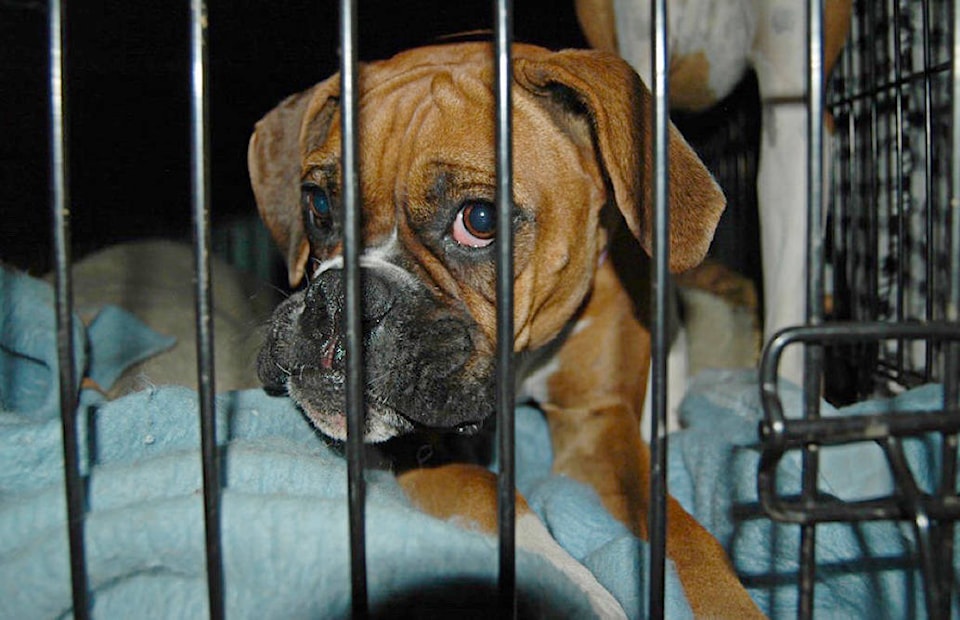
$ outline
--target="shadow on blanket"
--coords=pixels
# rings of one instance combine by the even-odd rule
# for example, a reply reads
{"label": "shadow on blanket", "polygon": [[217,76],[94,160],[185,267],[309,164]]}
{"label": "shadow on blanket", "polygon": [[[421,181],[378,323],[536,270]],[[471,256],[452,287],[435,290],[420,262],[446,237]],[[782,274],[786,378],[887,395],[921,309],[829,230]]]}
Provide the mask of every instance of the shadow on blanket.
{"label": "shadow on blanket", "polygon": [[[97,392],[82,390],[78,429],[89,503],[86,524],[87,563],[96,617],[203,617],[207,612],[196,394],[183,387],[158,387],[107,402]],[[224,479],[222,522],[227,614],[237,618],[346,618],[350,605],[345,462],[318,437],[291,401],[248,390],[221,394],[216,409]],[[70,602],[53,316],[49,286],[15,272],[0,271],[0,617],[57,618],[69,614]],[[728,547],[758,603],[773,616],[793,616],[796,602],[797,529],[744,515],[737,507],[755,505],[759,398],[754,372],[715,372],[701,375],[690,389],[681,412],[688,427],[670,438],[670,491]],[[367,559],[372,610],[383,617],[490,617],[498,549],[494,538],[421,514],[410,506],[389,471],[368,471]],[[551,454],[546,422],[537,410],[522,406],[517,413],[518,485],[559,542],[620,600],[630,617],[643,617],[644,546],[601,509],[590,489],[550,473]],[[818,530],[818,559],[827,569],[818,574],[816,617],[907,617],[924,614],[918,574],[879,559],[910,557],[914,550],[907,529],[892,523],[825,526]],[[170,344],[121,310],[108,307],[87,328],[76,327],[78,366],[104,386],[132,361]],[[521,552],[517,559],[521,606],[529,617],[588,618],[590,606],[558,572],[537,557]],[[838,494],[888,491],[889,480],[870,445],[825,451],[823,485]],[[928,385],[895,401],[900,408],[937,406],[940,390]],[[667,587],[668,617],[689,617],[689,609],[672,574]],[[911,462],[927,477],[935,446],[918,440],[909,446]],[[785,485],[797,480],[795,460],[786,462]],[[800,403],[798,390],[786,390],[788,410]]]}

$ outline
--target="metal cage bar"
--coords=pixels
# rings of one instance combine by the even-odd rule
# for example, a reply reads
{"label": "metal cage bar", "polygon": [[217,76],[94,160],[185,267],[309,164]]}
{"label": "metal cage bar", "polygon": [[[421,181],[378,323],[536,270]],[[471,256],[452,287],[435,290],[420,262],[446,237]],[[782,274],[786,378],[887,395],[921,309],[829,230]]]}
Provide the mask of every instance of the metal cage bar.
{"label": "metal cage bar", "polygon": [[[960,85],[960,68],[957,63],[960,58],[960,9],[952,2],[952,41],[950,45],[951,73],[952,128],[951,134],[950,197],[948,209],[951,247],[954,251],[949,256],[950,289],[945,318],[951,321],[960,320],[960,250],[960,222],[960,122]],[[956,377],[960,368],[958,361],[960,351],[953,347],[951,358],[951,372],[948,376]],[[952,398],[957,399],[957,382],[952,382]]]}
{"label": "metal cage bar", "polygon": [[670,287],[669,270],[669,215],[668,211],[669,179],[668,151],[669,103],[668,61],[669,55],[667,31],[668,19],[666,0],[654,0],[651,7],[651,18],[653,26],[651,74],[653,78],[652,90],[653,164],[653,189],[654,207],[652,257],[652,287],[653,319],[651,373],[651,405],[650,504],[648,518],[649,541],[648,613],[653,617],[662,617],[664,613],[667,515],[667,357],[668,349],[667,330]]}
{"label": "metal cage bar", "polygon": [[80,619],[89,617],[88,581],[84,537],[85,495],[84,482],[80,474],[77,426],[77,373],[73,334],[70,233],[69,150],[67,125],[66,38],[65,6],[62,0],[52,0],[48,13],[50,102],[50,160],[51,206],[55,278],[54,282],[56,314],[62,442],[72,597],[74,616]]}
{"label": "metal cage bar", "polygon": [[225,617],[221,533],[221,494],[219,453],[217,448],[213,342],[214,334],[213,329],[210,254],[210,172],[209,99],[208,94],[207,19],[205,0],[190,0],[190,68],[191,90],[190,98],[191,172],[191,188],[195,274],[198,393],[200,426],[206,563],[209,615],[215,620]]}
{"label": "metal cage bar", "polygon": [[[359,90],[356,0],[341,0],[340,25],[341,42],[342,158],[344,210],[344,234],[345,327],[348,362],[347,382],[349,522],[350,526],[352,612],[355,619],[368,616],[364,523],[363,426],[364,420],[361,315],[362,301],[359,258],[362,242],[359,178],[359,128],[357,104]],[[513,337],[513,244],[510,225],[500,227],[497,250],[497,325],[498,339],[497,394],[498,446],[500,457],[498,484],[499,559],[499,608],[504,618],[516,615],[514,426]],[[502,222],[512,222],[512,128],[510,104],[511,83],[512,3],[507,0],[495,0],[495,74],[498,219]]]}
{"label": "metal cage bar", "polygon": [[[948,273],[950,289],[945,312],[945,319],[954,322],[960,321],[960,122],[960,67],[957,62],[960,57],[960,10],[954,2],[951,6],[952,11],[951,74],[951,95],[952,107],[951,153],[949,202],[947,210],[950,248]],[[950,346],[946,362],[946,377],[954,379],[944,385],[949,402],[960,405],[960,346]],[[956,451],[956,440],[954,436],[953,443]]]}
{"label": "metal cage bar", "polygon": [[358,99],[359,93],[357,11],[357,0],[340,0],[341,82],[341,130],[343,138],[341,144],[344,247],[344,309],[343,316],[347,358],[346,391],[348,481],[348,503],[351,568],[352,612],[354,618],[361,619],[369,616],[368,603],[365,537],[365,492],[363,446],[365,418],[360,264],[359,260],[362,243],[360,180]]}
{"label": "metal cage bar", "polygon": [[[899,49],[894,49],[892,56],[894,72],[894,81],[897,85],[894,91],[895,153],[894,180],[894,198],[891,202],[891,209],[894,214],[904,213],[905,206],[903,170],[904,170],[904,90],[902,60]],[[908,275],[909,264],[901,260],[897,270],[896,309],[894,314],[898,322],[906,319],[906,298],[905,285]],[[907,225],[904,217],[897,217],[897,255],[903,257],[906,253],[906,235]],[[900,41],[902,36],[902,16],[900,2],[894,2],[892,19],[893,41]],[[905,363],[904,341],[897,341],[895,358],[897,367],[902,368]]]}
{"label": "metal cage bar", "polygon": [[[819,0],[807,2],[807,20],[808,65],[807,84],[808,104],[807,219],[806,297],[805,313],[806,323],[814,325],[823,322],[824,260],[822,192],[823,182],[823,116],[824,112],[823,3]],[[801,526],[800,553],[801,560],[800,593],[798,604],[798,618],[812,618],[814,605],[816,565],[816,523],[808,523]],[[822,347],[806,347],[804,351],[803,396],[804,419],[815,420],[820,418],[819,398],[822,383],[823,351]],[[819,475],[819,447],[815,444],[804,445],[802,453],[802,484],[804,497],[817,495],[817,479]]]}
{"label": "metal cage bar", "polygon": [[[934,291],[938,290],[939,271],[936,264],[938,245],[936,207],[937,201],[934,186],[934,150],[932,29],[930,0],[924,0],[922,4],[922,53],[924,136],[924,152],[927,164],[924,170],[924,191],[928,201],[925,232],[927,236],[926,271],[928,290],[924,312],[928,322],[938,318]],[[925,591],[929,609],[941,617],[949,617],[954,585],[954,572],[953,565],[955,520],[959,515],[932,521],[916,516],[917,537],[929,547],[928,564],[924,565],[925,573],[933,582]],[[957,393],[957,342],[950,342],[946,348],[928,345],[924,351],[924,380],[932,380],[938,351],[944,355],[944,408],[957,406],[960,402]],[[957,498],[957,458],[958,428],[942,437],[940,482],[938,493],[940,498]],[[948,236],[945,251],[954,261],[960,249],[960,238]],[[960,269],[956,269],[944,286],[948,288],[948,298],[960,287]],[[950,78],[957,80],[957,56],[953,54]],[[943,317],[956,321],[958,316],[947,307]],[[960,120],[956,101],[954,101],[953,126]],[[957,166],[957,149],[950,152],[953,168]],[[956,186],[950,186],[946,195],[956,197]],[[932,540],[925,537],[924,527],[932,530]],[[957,217],[955,211],[952,219],[948,214],[946,224]],[[952,33],[955,39],[958,35],[955,27]],[[956,12],[955,3],[951,3],[952,10]],[[949,206],[943,208],[949,213]]]}
{"label": "metal cage bar", "polygon": [[498,593],[500,618],[516,618],[516,549],[515,530],[516,510],[515,439],[513,353],[514,272],[512,223],[514,206],[512,188],[513,183],[512,122],[511,97],[512,87],[513,0],[494,0],[494,94],[496,105],[495,122],[497,230],[496,251],[496,318],[497,322],[496,423],[499,461],[498,482],[498,528],[499,550]]}
{"label": "metal cage bar", "polygon": [[[955,2],[950,4],[952,27],[950,85],[952,118],[949,156],[948,203],[945,207],[947,226],[946,244],[948,253],[947,280],[948,293],[943,318],[956,325],[960,323],[960,126],[960,68],[957,63],[960,58],[960,11]],[[944,370],[944,404],[960,410],[960,344],[953,343],[945,349]],[[944,436],[941,458],[942,467],[940,492],[941,496],[957,493],[957,464],[959,431],[955,431]],[[942,587],[949,588],[953,586],[955,579],[952,560],[955,552],[955,522],[950,522],[944,526],[940,563],[944,566]],[[948,615],[953,593],[947,589],[942,608],[945,617]]]}
{"label": "metal cage bar", "polygon": [[[924,190],[928,200],[928,209],[925,225],[927,240],[925,275],[929,292],[937,289],[937,271],[935,265],[937,243],[935,210],[933,206],[934,202],[933,162],[934,158],[933,131],[932,72],[931,45],[930,0],[922,0],[922,39],[923,111],[924,124],[923,129],[924,146],[923,150],[927,164],[924,169]],[[924,353],[923,379],[929,382],[932,378],[932,369],[935,363],[934,356],[934,347],[926,346]],[[927,294],[923,317],[928,321],[936,320],[935,307],[936,301],[933,294]]]}

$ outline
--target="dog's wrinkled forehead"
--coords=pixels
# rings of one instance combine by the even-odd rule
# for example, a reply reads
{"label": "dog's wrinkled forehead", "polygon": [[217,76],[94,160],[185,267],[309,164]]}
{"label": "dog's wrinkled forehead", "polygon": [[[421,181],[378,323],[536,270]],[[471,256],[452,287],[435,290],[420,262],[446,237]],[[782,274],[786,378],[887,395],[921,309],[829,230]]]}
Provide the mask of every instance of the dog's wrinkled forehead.
{"label": "dog's wrinkled forehead", "polygon": [[[454,72],[442,67],[422,67],[409,74],[395,75],[396,68],[373,66],[363,73],[368,81],[359,102],[361,188],[366,218],[366,231],[374,242],[379,234],[389,233],[395,224],[396,208],[405,207],[413,219],[425,219],[437,196],[457,183],[481,188],[493,185],[493,146],[492,95],[476,73],[464,71]],[[312,175],[322,175],[332,186],[341,184],[341,143],[340,110],[338,106],[321,143],[316,136],[305,135],[301,176],[305,181]]]}
{"label": "dog's wrinkled forehead", "polygon": [[[485,63],[451,65],[432,63],[410,67],[393,61],[365,66],[361,74],[361,94],[358,105],[361,172],[366,201],[371,203],[388,202],[401,203],[409,199],[410,184],[423,185],[428,182],[439,183],[441,173],[454,171],[471,176],[470,182],[493,182],[494,150],[494,103],[488,67]],[[305,126],[302,149],[304,172],[313,167],[326,167],[339,173],[339,160],[342,140],[340,122],[341,107],[337,105],[322,136],[311,135],[311,126]]]}
{"label": "dog's wrinkled forehead", "polygon": [[[424,64],[409,68],[400,63],[376,64],[364,68],[359,106],[361,180],[365,242],[377,247],[392,237],[406,248],[436,233],[435,227],[451,224],[458,206],[468,199],[493,201],[496,193],[494,129],[494,102],[488,58],[482,61],[452,66],[441,63]],[[605,199],[604,180],[590,141],[576,141],[569,131],[560,130],[541,98],[515,88],[513,109],[514,175],[514,198],[518,208],[534,218],[546,235],[572,239],[571,227],[585,220],[574,213],[596,209]],[[307,137],[301,172],[303,181],[320,179],[335,191],[341,181],[340,153],[342,141],[339,106],[334,109],[321,143]],[[563,208],[554,208],[559,197],[563,197]]]}

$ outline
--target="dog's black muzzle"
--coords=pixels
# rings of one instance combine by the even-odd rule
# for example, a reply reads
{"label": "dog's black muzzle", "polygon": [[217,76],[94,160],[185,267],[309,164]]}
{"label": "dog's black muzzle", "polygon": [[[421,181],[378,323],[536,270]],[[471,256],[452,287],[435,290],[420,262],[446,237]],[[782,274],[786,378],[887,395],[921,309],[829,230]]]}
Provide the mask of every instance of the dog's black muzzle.
{"label": "dog's black muzzle", "polygon": [[[387,411],[408,420],[413,426],[473,432],[494,409],[494,379],[491,360],[477,354],[474,339],[482,335],[468,314],[445,307],[421,285],[398,270],[367,267],[361,269],[364,363],[368,417]],[[344,294],[341,269],[330,269],[316,276],[306,289],[293,295],[275,310],[273,324],[257,363],[260,377],[268,389],[293,392],[304,409],[343,410],[346,351],[343,320]]]}

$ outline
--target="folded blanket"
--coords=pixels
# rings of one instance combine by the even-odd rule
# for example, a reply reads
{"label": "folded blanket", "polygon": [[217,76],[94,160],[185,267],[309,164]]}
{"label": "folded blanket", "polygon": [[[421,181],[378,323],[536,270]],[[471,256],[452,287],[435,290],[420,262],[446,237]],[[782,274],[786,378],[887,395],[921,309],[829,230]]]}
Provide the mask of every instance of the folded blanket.
{"label": "folded blanket", "polygon": [[[207,613],[197,406],[193,391],[162,386],[107,403],[91,390],[83,390],[78,423],[83,466],[89,490],[85,535],[95,618],[202,617]],[[217,430],[223,462],[223,548],[227,613],[230,618],[345,617],[350,606],[345,463],[315,432],[290,401],[254,390],[221,394],[217,402]],[[49,288],[23,275],[0,271],[0,618],[48,618],[69,615],[70,598],[55,351]],[[797,528],[758,518],[735,518],[733,507],[756,503],[757,423],[760,413],[755,373],[708,373],[693,384],[681,413],[689,428],[670,437],[669,464],[671,492],[732,551],[737,567],[757,584],[750,593],[774,617],[795,614]],[[442,617],[490,608],[496,581],[496,539],[413,510],[388,471],[369,471],[366,532],[371,608],[383,617],[423,614]],[[551,454],[547,425],[538,411],[524,406],[517,411],[518,485],[558,541],[619,599],[630,617],[644,617],[645,546],[601,508],[591,489],[550,473]],[[896,566],[878,569],[872,559],[912,553],[909,531],[893,523],[822,526],[818,540],[818,617],[901,617],[924,614],[917,573]],[[101,324],[75,330],[79,368],[103,385],[133,359],[162,350],[170,344],[120,310],[101,312]],[[538,557],[522,552],[517,557],[520,598],[524,609],[537,617],[589,617],[589,604],[568,580]],[[878,454],[866,446],[831,449],[824,457],[824,483],[839,491],[887,489]],[[672,618],[691,616],[681,590],[668,566],[667,615]],[[899,408],[936,407],[940,392],[933,386],[911,392],[897,401]],[[925,461],[930,445],[915,441],[910,450],[912,460]],[[786,407],[798,407],[799,390],[787,390]],[[784,464],[786,485],[796,478],[796,464]]]}

